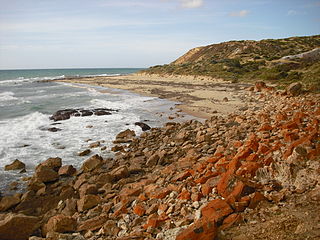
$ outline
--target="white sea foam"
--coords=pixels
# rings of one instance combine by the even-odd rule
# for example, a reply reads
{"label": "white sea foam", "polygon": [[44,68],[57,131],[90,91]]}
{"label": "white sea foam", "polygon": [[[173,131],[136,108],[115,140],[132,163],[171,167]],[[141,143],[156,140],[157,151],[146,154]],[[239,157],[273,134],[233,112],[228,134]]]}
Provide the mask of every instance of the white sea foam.
{"label": "white sea foam", "polygon": [[0,102],[5,101],[10,101],[18,99],[19,98],[14,97],[14,93],[12,92],[4,92],[0,93]]}
{"label": "white sea foam", "polygon": [[51,76],[39,77],[27,78],[23,77],[19,77],[15,79],[3,80],[0,81],[0,85],[20,85],[26,83],[31,83],[41,81],[51,80],[64,79],[65,77],[65,75],[62,75],[58,76]]}

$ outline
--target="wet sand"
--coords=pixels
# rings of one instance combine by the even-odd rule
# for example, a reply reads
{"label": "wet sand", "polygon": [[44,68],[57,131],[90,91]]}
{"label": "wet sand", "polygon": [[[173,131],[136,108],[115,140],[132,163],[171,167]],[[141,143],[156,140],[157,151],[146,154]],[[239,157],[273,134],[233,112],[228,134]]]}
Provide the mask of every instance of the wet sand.
{"label": "wet sand", "polygon": [[248,87],[251,85],[242,83],[232,83],[218,79],[214,79],[207,77],[179,76],[153,75],[139,74],[132,74],[123,76],[101,77],[73,78],[58,80],[57,81],[95,85],[111,88],[123,89],[138,93],[142,95],[153,96],[178,102],[177,107],[188,114],[201,118],[209,118],[214,115],[227,115],[247,106],[251,102],[246,101],[249,94]]}

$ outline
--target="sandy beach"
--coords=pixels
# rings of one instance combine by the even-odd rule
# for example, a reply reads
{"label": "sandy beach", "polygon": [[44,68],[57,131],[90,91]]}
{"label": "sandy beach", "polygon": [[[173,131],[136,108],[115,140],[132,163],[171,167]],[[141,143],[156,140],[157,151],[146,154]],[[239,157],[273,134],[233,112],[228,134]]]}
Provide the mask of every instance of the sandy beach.
{"label": "sandy beach", "polygon": [[241,83],[232,83],[218,79],[214,79],[207,77],[179,76],[157,75],[135,74],[130,74],[130,75],[106,77],[69,78],[57,81],[72,83],[77,83],[102,86],[110,88],[123,89],[144,95],[153,96],[178,102],[177,107],[178,108],[187,113],[194,116],[207,119],[214,115],[228,115],[244,108],[251,104],[248,100],[249,92],[248,90],[249,84]]}

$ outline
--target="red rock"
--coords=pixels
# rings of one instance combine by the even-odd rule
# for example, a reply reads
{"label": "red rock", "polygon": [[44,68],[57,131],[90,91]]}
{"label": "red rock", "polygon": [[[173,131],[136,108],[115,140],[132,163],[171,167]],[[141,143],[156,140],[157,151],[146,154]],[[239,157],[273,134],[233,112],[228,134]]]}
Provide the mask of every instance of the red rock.
{"label": "red rock", "polygon": [[77,202],[78,211],[81,212],[85,211],[96,206],[101,202],[101,198],[99,196],[95,195],[85,195],[79,200]]}
{"label": "red rock", "polygon": [[181,173],[176,176],[172,179],[173,182],[180,181],[184,180],[185,179],[190,176],[191,176],[191,174],[189,170],[186,171]]}
{"label": "red rock", "polygon": [[292,121],[290,122],[288,122],[282,125],[281,128],[284,129],[292,129],[290,130],[295,129],[299,128],[298,124],[296,122]]}
{"label": "red rock", "polygon": [[259,192],[255,192],[251,198],[249,205],[249,208],[254,209],[252,208],[256,208],[257,205],[262,201],[266,199],[264,195],[263,194]]}
{"label": "red rock", "polygon": [[213,188],[217,186],[218,182],[219,182],[220,176],[215,176],[217,177],[213,177],[207,180],[201,187],[201,191],[204,196],[208,196],[212,191]]}
{"label": "red rock", "polygon": [[101,228],[107,221],[108,219],[108,217],[103,215],[98,215],[100,216],[95,217],[79,223],[78,226],[77,231],[94,231]]}
{"label": "red rock", "polygon": [[62,233],[70,232],[74,232],[76,229],[77,222],[74,218],[60,214],[61,215],[57,215],[50,218],[47,223],[44,227],[43,230],[43,234],[44,236],[50,231]]}
{"label": "red rock", "polygon": [[270,131],[274,128],[269,124],[264,124],[257,130],[260,131]]}
{"label": "red rock", "polygon": [[234,224],[240,222],[242,220],[241,215],[237,214],[238,213],[234,213],[230,215],[224,219],[222,225],[219,229],[222,230],[224,230],[230,227]]}
{"label": "red rock", "polygon": [[217,199],[210,201],[202,210],[201,209],[202,217],[212,222],[218,222],[222,220],[225,217],[232,213],[233,211],[229,204],[225,201],[221,199]]}
{"label": "red rock", "polygon": [[239,148],[237,153],[234,158],[235,159],[246,159],[252,152],[252,150],[248,147],[244,145],[245,146],[243,146]]}
{"label": "red rock", "polygon": [[145,229],[152,228],[157,228],[160,222],[157,217],[152,217],[147,219],[147,223],[143,225],[144,230]]}
{"label": "red rock", "polygon": [[4,219],[4,220],[0,221],[0,238],[6,240],[27,240],[37,227],[38,221],[39,221],[37,217],[22,215],[24,214],[20,214],[8,213]]}
{"label": "red rock", "polygon": [[137,215],[139,216],[143,216],[144,215],[146,211],[145,209],[142,205],[138,204],[134,206],[136,207],[133,208],[133,212]]}
{"label": "red rock", "polygon": [[161,199],[165,198],[169,193],[170,195],[171,190],[166,188],[161,188],[159,189],[158,189],[150,194],[150,198],[153,199]]}
{"label": "red rock", "polygon": [[102,164],[103,160],[104,159],[100,156],[96,154],[96,155],[93,156],[88,159],[83,163],[82,168],[84,172],[89,172],[93,170],[98,167],[98,166]]}
{"label": "red rock", "polygon": [[114,208],[114,213],[112,215],[113,217],[117,217],[121,214],[127,213],[128,212],[127,205],[128,202],[121,202],[114,206],[115,210]]}
{"label": "red rock", "polygon": [[215,222],[212,222],[205,219],[200,219],[187,228],[183,230],[177,235],[176,240],[211,240],[215,239],[217,232],[217,228]]}
{"label": "red rock", "polygon": [[189,191],[187,190],[182,191],[178,196],[178,199],[185,200],[190,200],[191,199],[191,195]]}
{"label": "red rock", "polygon": [[246,162],[237,170],[236,175],[242,176],[251,177],[255,176],[256,171],[261,167],[261,164],[256,162]]}
{"label": "red rock", "polygon": [[257,161],[259,158],[258,154],[253,153],[249,155],[246,159],[246,161]]}
{"label": "red rock", "polygon": [[203,196],[201,193],[192,193],[191,195],[191,199],[193,202],[198,201],[200,201]]}
{"label": "red rock", "polygon": [[72,176],[76,173],[76,169],[71,165],[66,165],[64,166],[63,166],[59,169],[58,174],[61,176]]}

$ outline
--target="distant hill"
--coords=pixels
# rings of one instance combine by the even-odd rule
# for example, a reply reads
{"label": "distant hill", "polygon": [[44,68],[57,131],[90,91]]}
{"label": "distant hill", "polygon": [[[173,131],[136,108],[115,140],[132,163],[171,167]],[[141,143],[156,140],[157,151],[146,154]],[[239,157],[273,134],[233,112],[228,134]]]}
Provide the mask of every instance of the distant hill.
{"label": "distant hill", "polygon": [[299,81],[303,82],[306,87],[313,90],[320,91],[320,34],[315,36],[299,37],[292,37],[284,39],[269,39],[258,41],[247,40],[245,41],[232,41],[200,47],[192,49],[182,56],[170,64],[153,66],[143,72],[151,74],[166,74],[208,76],[234,81],[248,81],[265,80],[284,85],[292,82]]}

